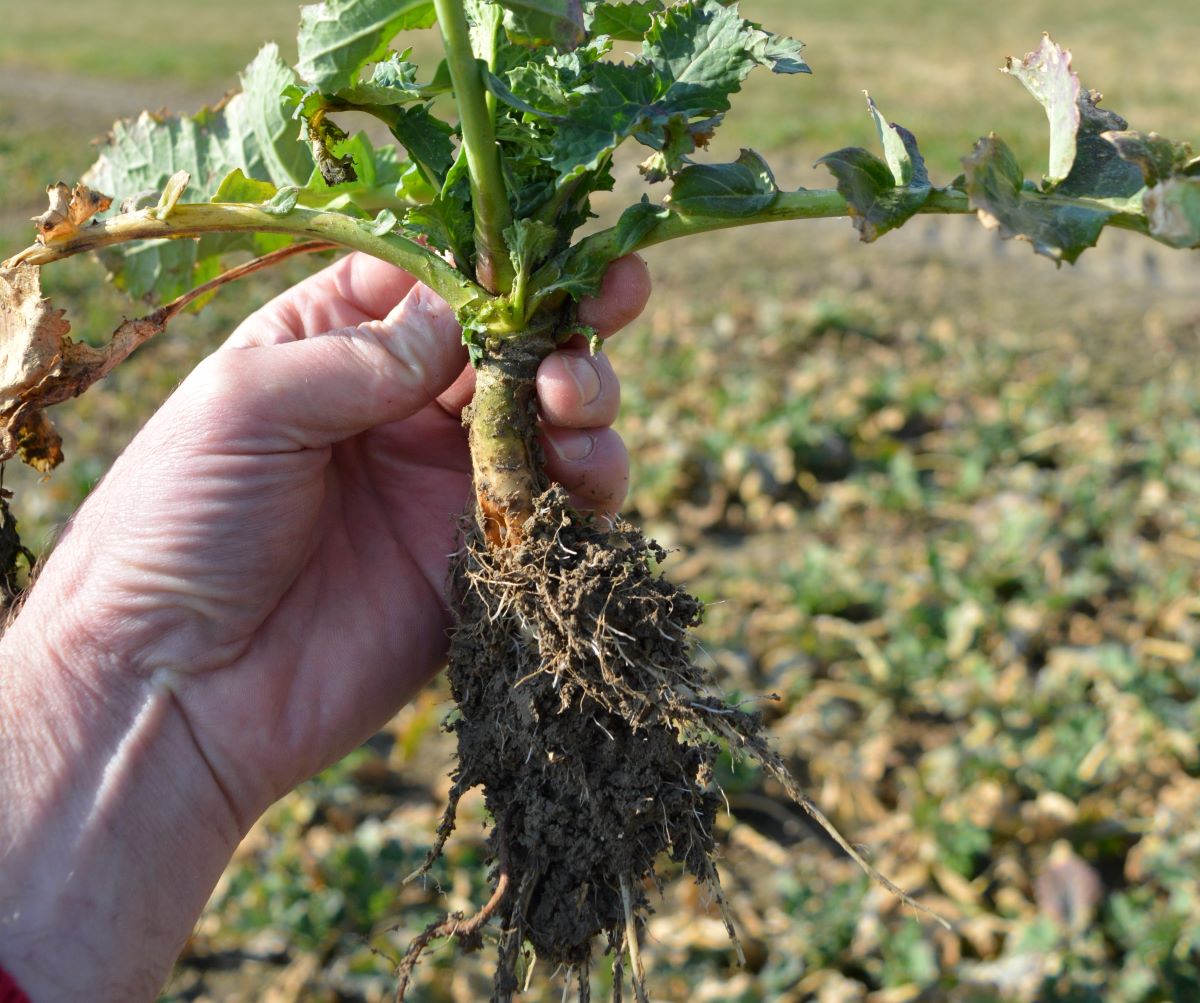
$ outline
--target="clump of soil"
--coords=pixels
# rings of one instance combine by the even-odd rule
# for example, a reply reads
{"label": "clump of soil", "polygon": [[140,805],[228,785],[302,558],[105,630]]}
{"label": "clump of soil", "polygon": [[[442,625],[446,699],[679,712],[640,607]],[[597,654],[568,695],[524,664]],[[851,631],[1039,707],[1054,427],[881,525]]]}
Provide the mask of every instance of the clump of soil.
{"label": "clump of soil", "polygon": [[492,1001],[508,1001],[518,989],[517,969],[526,944],[551,971],[563,967],[578,978],[580,999],[585,1000],[593,945],[601,935],[614,956],[614,998],[620,1000],[624,958],[628,954],[635,997],[646,998],[636,936],[650,906],[643,889],[656,879],[656,862],[663,853],[703,883],[726,914],[714,861],[714,823],[721,796],[712,776],[721,741],[752,755],[783,782],[789,793],[819,818],[765,742],[759,717],[730,705],[716,692],[710,674],[694,662],[688,631],[700,621],[702,604],[660,575],[661,548],[632,528],[583,522],[558,487],[540,496],[535,515],[518,546],[490,550],[475,532],[456,565],[452,585],[459,621],[451,643],[448,674],[457,709],[447,726],[458,736],[458,761],[450,801],[425,868],[435,860],[454,826],[456,802],[465,790],[480,786],[495,824],[489,836],[494,894],[480,913],[468,920],[458,915],[431,927],[410,948],[400,968],[400,999],[423,947],[432,937],[455,934],[466,947],[479,946],[482,924],[496,916],[502,933]]}

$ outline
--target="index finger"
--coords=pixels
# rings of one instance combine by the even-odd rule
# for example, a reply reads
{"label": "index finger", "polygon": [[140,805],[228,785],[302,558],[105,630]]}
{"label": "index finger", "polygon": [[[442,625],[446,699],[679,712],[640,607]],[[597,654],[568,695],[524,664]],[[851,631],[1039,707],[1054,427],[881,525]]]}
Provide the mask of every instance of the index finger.
{"label": "index finger", "polygon": [[581,299],[578,310],[578,319],[582,324],[595,328],[602,338],[607,338],[634,320],[642,313],[649,299],[651,284],[648,267],[640,256],[633,254],[612,261],[605,273],[598,296]]}
{"label": "index finger", "polygon": [[300,340],[333,330],[352,327],[385,317],[401,302],[416,283],[416,279],[398,267],[367,254],[356,252],[343,257],[282,293],[246,319],[231,336],[225,347],[243,347]]}

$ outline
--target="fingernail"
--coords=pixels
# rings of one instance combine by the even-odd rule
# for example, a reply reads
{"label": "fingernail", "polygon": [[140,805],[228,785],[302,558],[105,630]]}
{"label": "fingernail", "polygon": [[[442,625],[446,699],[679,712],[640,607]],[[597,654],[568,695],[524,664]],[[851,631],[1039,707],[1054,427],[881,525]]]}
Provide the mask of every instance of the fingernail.
{"label": "fingernail", "polygon": [[581,405],[589,405],[597,399],[601,391],[601,379],[598,371],[589,357],[580,355],[563,355],[564,366],[578,389]]}
{"label": "fingernail", "polygon": [[589,432],[582,430],[557,430],[552,437],[547,436],[554,450],[560,459],[569,462],[579,462],[588,458],[594,450],[596,445],[595,437]]}

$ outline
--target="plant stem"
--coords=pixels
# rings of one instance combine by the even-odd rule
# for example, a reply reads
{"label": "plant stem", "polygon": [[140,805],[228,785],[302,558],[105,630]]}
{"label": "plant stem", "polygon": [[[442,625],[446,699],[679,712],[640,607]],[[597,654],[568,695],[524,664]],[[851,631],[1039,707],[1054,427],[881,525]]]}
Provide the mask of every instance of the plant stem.
{"label": "plant stem", "polygon": [[463,420],[468,424],[477,506],[477,522],[490,547],[512,546],[521,540],[525,523],[535,512],[535,499],[549,485],[542,471],[542,455],[537,440],[537,407],[535,379],[539,364],[555,347],[556,317],[542,317],[518,336],[502,340],[486,353],[476,372],[476,391]]}
{"label": "plant stem", "polygon": [[514,273],[503,236],[504,231],[511,225],[512,217],[486,91],[471,43],[469,27],[461,0],[433,0],[442,34],[460,120],[460,128],[469,171],[475,226],[476,272],[484,286],[494,292],[506,293],[511,289]]}
{"label": "plant stem", "polygon": [[[851,214],[845,199],[834,189],[801,189],[793,192],[781,192],[769,207],[753,214],[737,216],[668,214],[649,231],[629,250],[640,250],[666,241],[711,231],[776,221],[845,217]],[[934,189],[920,213],[966,213],[971,211],[966,195]],[[609,247],[619,247],[617,227],[597,232],[578,243],[572,254],[605,257]]]}
{"label": "plant stem", "polygon": [[394,233],[373,235],[369,221],[357,220],[338,212],[324,212],[298,206],[285,214],[271,214],[256,206],[236,203],[178,204],[162,219],[149,210],[126,213],[86,226],[49,243],[32,245],[1,264],[6,268],[24,262],[40,266],[81,253],[134,240],[194,237],[215,232],[274,232],[320,240],[362,251],[401,267],[429,286],[456,310],[489,298],[487,293],[434,252],[408,238]]}
{"label": "plant stem", "polygon": [[[585,259],[602,262],[670,240],[718,230],[777,221],[842,217],[851,215],[847,201],[834,189],[802,189],[792,192],[781,192],[771,205],[760,212],[739,216],[667,214],[631,246],[625,243],[617,227],[608,228],[585,238],[575,245],[567,262]],[[925,214],[969,214],[975,212],[966,193],[952,189],[934,189],[919,212]],[[1129,212],[1117,212],[1107,220],[1108,225],[1148,234],[1148,227],[1144,217]],[[557,275],[548,270],[540,275],[535,275],[531,283],[531,297],[535,297],[539,288],[555,280]],[[1060,202],[1105,209],[1104,203],[1096,200],[1061,197]]]}

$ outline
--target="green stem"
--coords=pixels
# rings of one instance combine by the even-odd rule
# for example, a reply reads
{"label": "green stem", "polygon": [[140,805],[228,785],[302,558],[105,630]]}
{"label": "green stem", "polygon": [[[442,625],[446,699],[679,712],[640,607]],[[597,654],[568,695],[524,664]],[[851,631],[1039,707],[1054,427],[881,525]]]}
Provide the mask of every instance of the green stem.
{"label": "green stem", "polygon": [[[638,240],[629,250],[636,251],[670,240],[723,229],[776,221],[845,217],[851,214],[847,202],[835,189],[801,189],[793,192],[781,192],[769,207],[753,214],[733,216],[671,214],[666,216]],[[575,245],[572,256],[604,257],[621,246],[617,228],[613,227],[596,233]],[[943,190],[935,190],[920,211],[924,213],[966,213],[971,211],[966,195]]]}
{"label": "green stem", "polygon": [[2,264],[7,267],[25,262],[40,266],[91,250],[135,240],[189,238],[215,232],[273,232],[326,241],[370,254],[405,269],[440,295],[455,310],[489,299],[489,294],[432,251],[410,239],[394,233],[373,235],[368,221],[355,219],[338,212],[324,212],[298,206],[283,215],[269,213],[257,206],[235,203],[178,204],[160,219],[152,209],[120,214],[110,219],[84,226],[68,235],[45,244],[33,245]]}
{"label": "green stem", "polygon": [[[630,253],[670,240],[718,230],[776,221],[844,217],[851,213],[846,201],[835,189],[801,189],[793,192],[781,192],[771,205],[762,211],[742,216],[688,215],[673,212],[665,216],[631,245],[627,244],[616,227],[605,229],[581,240],[572,250],[569,260],[611,261],[623,253]],[[953,189],[934,189],[919,212],[925,214],[970,214],[975,212],[966,193]],[[1117,212],[1107,220],[1107,225],[1147,234],[1148,226],[1144,217],[1129,212]],[[548,269],[532,278],[530,302],[536,304],[538,289],[554,281],[558,274]],[[1112,209],[1097,200],[1057,197],[1064,204]],[[1056,196],[1044,196],[1049,201]]]}
{"label": "green stem", "polygon": [[433,0],[443,39],[460,119],[460,127],[469,170],[475,225],[476,271],[485,287],[494,292],[506,293],[511,289],[514,273],[503,236],[504,231],[511,225],[512,217],[486,91],[471,43],[469,27],[461,0]]}

